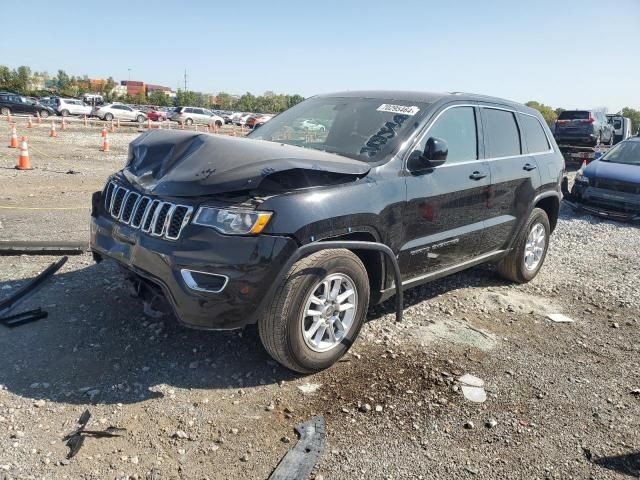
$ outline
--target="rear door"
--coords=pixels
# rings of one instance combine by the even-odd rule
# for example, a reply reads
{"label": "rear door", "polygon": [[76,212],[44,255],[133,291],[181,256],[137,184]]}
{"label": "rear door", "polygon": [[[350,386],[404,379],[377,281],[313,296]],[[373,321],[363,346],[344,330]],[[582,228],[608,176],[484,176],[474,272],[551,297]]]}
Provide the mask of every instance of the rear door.
{"label": "rear door", "polygon": [[[487,205],[489,211],[481,253],[507,248],[511,240],[519,229],[520,223],[527,215],[537,189],[540,185],[539,167],[536,160],[536,155],[546,152],[552,154],[551,146],[537,117],[521,114],[509,108],[496,105],[482,104],[480,108],[483,128],[486,158],[491,168],[491,187]],[[525,143],[523,129],[532,144],[529,150]]]}
{"label": "rear door", "polygon": [[404,240],[399,259],[404,277],[418,279],[423,276],[465,261],[475,256],[479,249],[483,233],[484,222],[487,216],[487,194],[490,183],[490,168],[482,158],[478,113],[475,103],[446,106],[436,117],[427,128],[409,156],[424,151],[427,140],[433,136],[447,141],[449,153],[444,164],[428,170],[409,172],[406,178],[407,192],[407,202],[404,214]]}

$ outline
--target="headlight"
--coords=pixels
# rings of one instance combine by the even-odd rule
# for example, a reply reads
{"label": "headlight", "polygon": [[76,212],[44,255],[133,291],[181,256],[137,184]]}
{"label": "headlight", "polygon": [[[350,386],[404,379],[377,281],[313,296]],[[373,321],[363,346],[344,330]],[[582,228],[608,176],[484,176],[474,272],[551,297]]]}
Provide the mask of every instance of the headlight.
{"label": "headlight", "polygon": [[222,209],[204,206],[199,208],[194,219],[193,223],[199,225],[213,228],[224,234],[236,235],[259,234],[265,227],[272,216],[272,212],[236,209]]}
{"label": "headlight", "polygon": [[582,173],[581,172],[577,172],[576,174],[575,181],[583,183],[589,183],[589,178]]}

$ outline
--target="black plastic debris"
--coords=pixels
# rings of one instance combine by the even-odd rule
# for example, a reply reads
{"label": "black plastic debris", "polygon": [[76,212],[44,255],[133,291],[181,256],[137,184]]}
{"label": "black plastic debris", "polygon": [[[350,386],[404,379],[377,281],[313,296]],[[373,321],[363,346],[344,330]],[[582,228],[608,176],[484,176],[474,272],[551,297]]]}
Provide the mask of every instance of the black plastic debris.
{"label": "black plastic debris", "polygon": [[321,457],[325,447],[326,424],[323,416],[315,416],[309,420],[296,426],[295,430],[299,437],[297,444],[285,455],[269,478],[269,480],[303,480],[308,478],[317,463]]}
{"label": "black plastic debris", "polygon": [[37,276],[31,280],[12,295],[0,301],[0,323],[10,327],[13,327],[48,317],[48,313],[40,308],[13,315],[9,315],[16,307],[20,303],[24,301],[33,294],[66,263],[69,258],[65,256],[52,264]]}
{"label": "black plastic debris", "polygon": [[91,430],[87,430],[86,427],[91,417],[89,410],[85,410],[78,421],[79,428],[63,438],[69,450],[67,455],[67,459],[73,458],[78,452],[84,443],[86,437],[105,438],[122,437],[122,435],[127,429],[110,426],[106,429],[101,431]]}

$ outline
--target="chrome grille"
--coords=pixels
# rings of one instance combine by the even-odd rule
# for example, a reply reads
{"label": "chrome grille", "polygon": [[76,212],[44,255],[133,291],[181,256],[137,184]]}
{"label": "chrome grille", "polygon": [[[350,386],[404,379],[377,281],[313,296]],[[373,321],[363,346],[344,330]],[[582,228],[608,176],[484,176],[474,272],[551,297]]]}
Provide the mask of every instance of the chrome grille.
{"label": "chrome grille", "polygon": [[142,196],[138,193],[120,186],[113,182],[109,182],[104,191],[104,201],[105,209],[115,219],[134,228],[158,237],[174,240],[178,239],[182,230],[188,223],[193,212],[193,207],[185,205],[176,204],[155,199],[146,196]]}

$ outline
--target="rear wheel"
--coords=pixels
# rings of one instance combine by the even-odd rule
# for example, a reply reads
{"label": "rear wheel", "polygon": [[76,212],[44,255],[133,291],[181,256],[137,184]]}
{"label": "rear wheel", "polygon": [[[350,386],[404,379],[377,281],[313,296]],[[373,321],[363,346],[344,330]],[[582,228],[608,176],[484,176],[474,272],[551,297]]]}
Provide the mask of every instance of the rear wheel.
{"label": "rear wheel", "polygon": [[543,264],[547,254],[550,232],[551,231],[548,217],[545,211],[539,208],[534,208],[526,224],[520,233],[513,249],[497,264],[497,270],[502,277],[517,283],[525,283],[530,281],[536,276]]}
{"label": "rear wheel", "polygon": [[0,114],[4,116],[9,115],[11,113],[9,108],[7,107],[4,107],[0,108]]}
{"label": "rear wheel", "polygon": [[302,259],[294,264],[278,288],[267,310],[259,321],[259,334],[264,347],[272,357],[287,368],[302,373],[312,373],[328,368],[346,353],[356,338],[364,322],[370,295],[368,277],[365,267],[356,255],[346,249],[331,249],[318,252]]}
{"label": "rear wheel", "polygon": [[192,125],[193,123],[193,119],[189,118],[187,118],[184,123],[187,125]]}
{"label": "rear wheel", "polygon": [[145,119],[145,117],[141,115],[138,115],[136,119],[138,123],[143,123]]}
{"label": "rear wheel", "polygon": [[222,122],[218,120],[218,121],[215,122],[215,124],[219,129],[222,125]]}
{"label": "rear wheel", "polygon": [[45,110],[41,110],[40,113],[41,118],[48,118],[49,114],[49,111]]}
{"label": "rear wheel", "polygon": [[62,110],[60,113],[62,117],[66,117],[69,116],[70,112],[67,110]]}
{"label": "rear wheel", "polygon": [[114,114],[109,113],[105,114],[104,119],[104,120],[109,121],[113,120],[114,116],[112,115]]}

